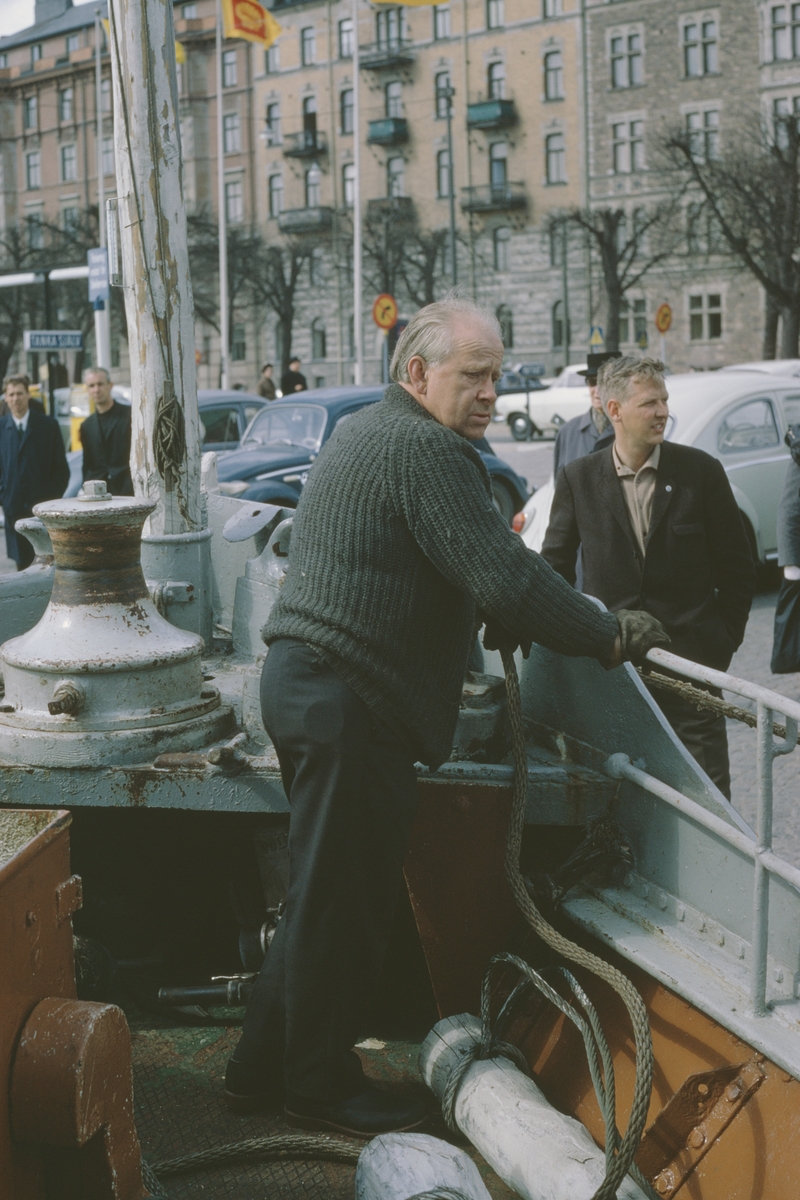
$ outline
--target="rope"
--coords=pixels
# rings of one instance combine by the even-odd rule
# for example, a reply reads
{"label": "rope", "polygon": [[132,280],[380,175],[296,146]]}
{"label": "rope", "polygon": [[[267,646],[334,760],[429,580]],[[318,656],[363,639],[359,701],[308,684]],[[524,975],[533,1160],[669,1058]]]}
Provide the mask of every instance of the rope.
{"label": "rope", "polygon": [[[697,709],[716,713],[741,722],[752,728],[757,728],[757,716],[748,710],[728,702],[686,681],[677,679],[654,672],[645,672],[639,669],[639,673],[643,680],[657,688],[674,692],[693,704]],[[773,722],[773,735],[786,740],[786,726]],[[800,734],[797,742],[800,744]]]}

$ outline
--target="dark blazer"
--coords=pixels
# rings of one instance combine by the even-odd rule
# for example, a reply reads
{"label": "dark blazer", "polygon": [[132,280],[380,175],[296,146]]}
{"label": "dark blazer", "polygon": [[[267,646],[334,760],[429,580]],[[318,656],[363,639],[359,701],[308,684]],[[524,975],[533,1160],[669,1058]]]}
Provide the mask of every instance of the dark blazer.
{"label": "dark blazer", "polygon": [[672,639],[669,650],[698,663],[725,670],[742,640],[755,588],[755,566],[741,517],[722,464],[701,450],[663,442],[657,473],[650,528],[643,559],[630,522],[621,485],[614,468],[611,447],[575,460],[560,471],[541,555],[567,580],[574,584],[577,547],[582,547],[583,591],[600,599],[610,610],[643,608],[661,621]]}
{"label": "dark blazer", "polygon": [[31,516],[35,504],[62,496],[68,485],[70,472],[67,462],[61,430],[56,420],[30,408],[27,428],[21,441],[12,416],[8,414],[0,418],[0,503],[4,509],[7,552],[9,557],[18,562],[21,558],[14,526],[17,520]]}
{"label": "dark blazer", "polygon": [[83,480],[104,479],[110,492],[115,495],[134,495],[130,471],[131,435],[131,408],[113,401],[111,409],[101,417],[96,411],[81,423],[79,432],[83,450]]}
{"label": "dark blazer", "polygon": [[584,455],[598,451],[611,443],[614,439],[613,427],[609,427],[600,435],[592,418],[592,410],[567,422],[559,429],[554,446],[553,471],[554,477],[558,475],[560,468]]}

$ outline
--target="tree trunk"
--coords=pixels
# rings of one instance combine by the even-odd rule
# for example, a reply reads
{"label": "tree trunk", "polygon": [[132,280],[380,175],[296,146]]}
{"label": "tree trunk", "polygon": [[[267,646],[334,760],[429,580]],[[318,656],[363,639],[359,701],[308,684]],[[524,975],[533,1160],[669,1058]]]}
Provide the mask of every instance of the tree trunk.
{"label": "tree trunk", "polygon": [[781,313],[781,359],[798,358],[798,342],[800,334],[800,306],[796,306],[784,308]]}
{"label": "tree trunk", "polygon": [[765,300],[765,318],[762,351],[762,359],[767,360],[774,360],[777,356],[777,338],[780,309],[772,296],[767,292]]}

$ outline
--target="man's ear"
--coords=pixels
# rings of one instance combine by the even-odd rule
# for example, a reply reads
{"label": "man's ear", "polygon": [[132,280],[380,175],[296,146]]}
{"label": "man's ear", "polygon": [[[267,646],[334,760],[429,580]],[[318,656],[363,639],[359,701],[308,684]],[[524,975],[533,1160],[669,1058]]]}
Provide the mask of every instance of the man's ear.
{"label": "man's ear", "polygon": [[421,394],[425,394],[427,387],[427,366],[425,362],[419,355],[412,357],[409,361],[407,367],[408,372],[412,386]]}

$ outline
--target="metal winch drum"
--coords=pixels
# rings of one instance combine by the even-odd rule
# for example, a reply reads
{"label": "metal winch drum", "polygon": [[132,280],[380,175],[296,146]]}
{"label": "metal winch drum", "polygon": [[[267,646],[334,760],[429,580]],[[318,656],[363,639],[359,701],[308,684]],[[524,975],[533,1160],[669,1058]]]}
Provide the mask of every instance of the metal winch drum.
{"label": "metal winch drum", "polygon": [[201,661],[203,638],[174,627],[159,614],[148,592],[140,561],[142,527],[156,505],[142,499],[110,496],[101,481],[89,481],[77,498],[40,503],[33,511],[46,527],[53,545],[55,568],[51,599],[39,623],[29,631],[6,642],[0,650],[6,694],[0,708],[0,760],[37,766],[90,766],[148,763],[161,752],[193,749],[218,739],[232,723],[231,709],[222,706],[218,689],[203,680]]}

